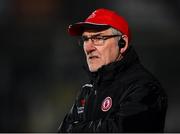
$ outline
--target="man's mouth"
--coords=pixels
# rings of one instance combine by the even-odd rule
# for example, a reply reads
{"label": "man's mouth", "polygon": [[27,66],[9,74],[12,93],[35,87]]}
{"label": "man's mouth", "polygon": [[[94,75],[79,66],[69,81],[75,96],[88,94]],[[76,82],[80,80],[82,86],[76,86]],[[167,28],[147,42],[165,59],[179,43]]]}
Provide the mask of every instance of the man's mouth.
{"label": "man's mouth", "polygon": [[95,59],[100,57],[97,56],[89,56],[88,60],[89,59]]}

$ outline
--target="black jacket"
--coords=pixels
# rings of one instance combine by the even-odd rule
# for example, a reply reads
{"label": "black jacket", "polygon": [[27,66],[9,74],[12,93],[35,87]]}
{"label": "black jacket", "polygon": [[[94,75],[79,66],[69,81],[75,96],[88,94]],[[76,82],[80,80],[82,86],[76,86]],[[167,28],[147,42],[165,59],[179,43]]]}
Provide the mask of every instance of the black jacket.
{"label": "black jacket", "polygon": [[102,67],[95,73],[90,73],[90,83],[84,85],[76,99],[76,100],[70,111],[65,117],[59,128],[59,132],[163,132],[165,120],[166,111],[167,107],[167,98],[159,82],[154,78],[152,74],[147,71],[140,63],[137,55],[133,48],[134,47],[130,47],[122,60]]}

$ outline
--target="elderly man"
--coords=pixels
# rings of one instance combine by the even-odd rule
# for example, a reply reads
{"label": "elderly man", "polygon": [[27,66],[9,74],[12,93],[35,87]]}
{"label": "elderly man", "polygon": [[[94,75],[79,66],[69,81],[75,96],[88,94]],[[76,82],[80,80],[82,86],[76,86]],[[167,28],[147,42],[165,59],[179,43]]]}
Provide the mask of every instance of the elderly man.
{"label": "elderly man", "polygon": [[86,56],[87,64],[87,71],[91,80],[82,87],[69,113],[65,117],[59,128],[59,132],[163,132],[165,122],[165,118],[167,106],[167,97],[159,82],[155,79],[153,75],[144,68],[140,62],[136,53],[132,45],[129,44],[131,40],[130,30],[129,29],[128,24],[123,18],[113,11],[106,9],[97,9],[83,22],[76,23],[70,26],[68,30],[69,34],[73,36],[81,36],[81,42]]}

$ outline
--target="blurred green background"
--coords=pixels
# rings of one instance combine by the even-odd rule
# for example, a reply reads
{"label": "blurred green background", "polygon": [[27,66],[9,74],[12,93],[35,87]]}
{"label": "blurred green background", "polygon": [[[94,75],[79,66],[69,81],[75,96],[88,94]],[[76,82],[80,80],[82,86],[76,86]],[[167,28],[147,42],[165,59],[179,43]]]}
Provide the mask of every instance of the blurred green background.
{"label": "blurred green background", "polygon": [[83,20],[93,11],[98,8],[108,8],[114,10],[124,17],[129,23],[132,33],[132,43],[136,49],[143,63],[160,81],[168,94],[169,100],[167,115],[166,119],[165,132],[180,132],[180,109],[179,105],[180,101],[180,78],[179,80],[180,72],[180,20],[180,0],[175,0],[171,1],[167,0],[153,0],[149,1],[139,0],[106,0],[92,1],[78,0],[74,1],[66,0],[1,0],[0,3],[0,85],[0,132],[57,132],[60,123],[65,115],[69,110],[79,89],[88,79],[85,72],[82,67],[85,62],[82,48],[78,47],[76,38],[70,37],[67,33],[67,29],[68,25]]}

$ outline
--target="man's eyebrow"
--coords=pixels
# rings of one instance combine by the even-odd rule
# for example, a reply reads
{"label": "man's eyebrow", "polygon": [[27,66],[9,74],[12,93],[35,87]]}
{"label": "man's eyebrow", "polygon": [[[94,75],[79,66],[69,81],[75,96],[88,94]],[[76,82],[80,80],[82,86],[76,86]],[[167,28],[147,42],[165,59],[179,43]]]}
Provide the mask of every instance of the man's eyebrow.
{"label": "man's eyebrow", "polygon": [[[99,34],[89,35],[94,37],[102,35],[104,33],[97,33]],[[89,37],[86,35],[82,35],[82,37]]]}

